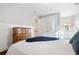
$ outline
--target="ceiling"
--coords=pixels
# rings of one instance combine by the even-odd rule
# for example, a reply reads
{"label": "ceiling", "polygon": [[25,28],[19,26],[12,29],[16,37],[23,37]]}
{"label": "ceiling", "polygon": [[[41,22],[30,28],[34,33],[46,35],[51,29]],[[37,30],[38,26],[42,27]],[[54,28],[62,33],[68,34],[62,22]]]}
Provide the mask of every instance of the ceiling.
{"label": "ceiling", "polygon": [[11,3],[0,3],[0,9],[5,9],[18,6],[21,4]]}
{"label": "ceiling", "polygon": [[79,8],[79,5],[74,3],[0,3],[0,10],[1,10],[9,8],[17,7],[21,7],[25,9],[29,12],[31,12],[38,16],[43,16],[48,14],[59,13],[60,13],[61,17],[69,16],[74,15],[78,12]]}

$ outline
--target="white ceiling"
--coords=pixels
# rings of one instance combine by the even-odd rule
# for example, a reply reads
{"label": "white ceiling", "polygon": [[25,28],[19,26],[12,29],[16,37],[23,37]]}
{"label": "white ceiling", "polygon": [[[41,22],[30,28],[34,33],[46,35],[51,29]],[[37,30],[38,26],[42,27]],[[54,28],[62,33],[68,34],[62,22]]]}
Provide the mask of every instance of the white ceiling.
{"label": "white ceiling", "polygon": [[74,3],[0,3],[0,10],[1,10],[14,7],[19,7],[17,6],[22,7],[23,7],[29,11],[27,12],[31,12],[38,16],[41,16],[54,13],[60,13],[61,17],[71,16],[76,14],[77,13],[79,9],[79,5],[75,5]]}
{"label": "white ceiling", "polygon": [[0,9],[4,9],[14,7],[19,6],[21,4],[11,3],[0,3]]}

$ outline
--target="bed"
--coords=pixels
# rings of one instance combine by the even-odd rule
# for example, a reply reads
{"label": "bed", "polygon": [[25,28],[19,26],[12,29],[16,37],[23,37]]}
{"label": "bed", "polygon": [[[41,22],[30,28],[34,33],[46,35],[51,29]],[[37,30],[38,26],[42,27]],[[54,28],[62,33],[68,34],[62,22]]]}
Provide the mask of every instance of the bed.
{"label": "bed", "polygon": [[35,42],[27,42],[24,40],[14,44],[10,47],[7,53],[7,55],[75,55],[75,53],[73,49],[71,43],[70,45],[69,40],[64,39],[60,39],[58,40],[53,41],[49,41]]}

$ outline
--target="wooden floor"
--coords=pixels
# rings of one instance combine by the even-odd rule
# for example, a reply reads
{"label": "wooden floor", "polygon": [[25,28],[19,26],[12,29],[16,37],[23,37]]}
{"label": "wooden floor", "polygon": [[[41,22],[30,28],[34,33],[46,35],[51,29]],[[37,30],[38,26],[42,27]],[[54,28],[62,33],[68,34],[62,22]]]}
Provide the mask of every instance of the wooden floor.
{"label": "wooden floor", "polygon": [[7,51],[8,50],[1,52],[0,55],[6,55]]}

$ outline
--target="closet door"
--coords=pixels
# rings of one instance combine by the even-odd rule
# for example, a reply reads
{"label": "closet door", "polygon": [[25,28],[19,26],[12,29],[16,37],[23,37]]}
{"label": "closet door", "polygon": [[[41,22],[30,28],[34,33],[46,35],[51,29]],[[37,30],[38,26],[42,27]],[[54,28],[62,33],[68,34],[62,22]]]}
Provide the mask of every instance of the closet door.
{"label": "closet door", "polygon": [[49,34],[47,33],[54,35],[56,35],[56,32],[59,31],[60,27],[60,15],[58,14],[53,15],[47,16],[40,18],[41,24],[40,23],[41,27],[40,25],[42,32],[42,34]]}

